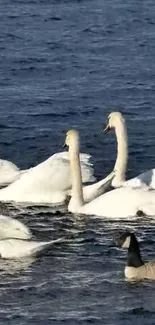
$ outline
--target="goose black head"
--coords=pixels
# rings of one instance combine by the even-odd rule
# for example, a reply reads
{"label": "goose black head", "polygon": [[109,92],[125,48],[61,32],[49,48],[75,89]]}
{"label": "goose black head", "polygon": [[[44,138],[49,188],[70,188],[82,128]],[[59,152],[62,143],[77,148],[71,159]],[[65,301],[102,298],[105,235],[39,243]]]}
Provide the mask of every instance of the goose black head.
{"label": "goose black head", "polygon": [[129,248],[133,241],[136,242],[137,242],[136,238],[134,234],[129,232],[130,231],[125,231],[127,232],[119,233],[119,234],[116,239],[115,241],[117,246],[120,247],[124,248],[129,249]]}
{"label": "goose black head", "polygon": [[116,245],[119,247],[128,249],[127,266],[135,267],[139,267],[143,265],[144,263],[141,257],[138,240],[136,238],[135,234],[128,231],[127,231],[120,234],[119,232],[119,234],[115,241]]}

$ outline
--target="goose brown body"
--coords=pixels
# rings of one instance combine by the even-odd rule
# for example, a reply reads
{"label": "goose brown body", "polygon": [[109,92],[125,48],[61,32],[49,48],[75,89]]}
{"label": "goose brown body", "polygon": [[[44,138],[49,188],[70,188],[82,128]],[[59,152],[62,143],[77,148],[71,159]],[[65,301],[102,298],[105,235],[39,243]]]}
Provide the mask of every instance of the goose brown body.
{"label": "goose brown body", "polygon": [[129,279],[146,279],[150,279],[155,280],[155,262],[154,260],[149,262],[143,263],[145,264],[141,266],[136,268],[137,267],[127,266],[125,268],[125,277]]}

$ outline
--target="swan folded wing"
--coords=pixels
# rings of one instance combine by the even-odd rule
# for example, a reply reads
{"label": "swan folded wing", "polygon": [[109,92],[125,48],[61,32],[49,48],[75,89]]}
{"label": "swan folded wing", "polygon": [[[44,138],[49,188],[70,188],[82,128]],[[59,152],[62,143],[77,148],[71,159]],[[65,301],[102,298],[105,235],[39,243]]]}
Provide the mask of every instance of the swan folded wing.
{"label": "swan folded wing", "polygon": [[[69,161],[69,155],[68,151],[63,151],[65,152],[56,153],[52,155],[49,159],[53,159],[51,160],[55,159],[62,158],[68,161]],[[84,153],[80,153],[80,161],[84,163],[90,165],[88,166],[93,166],[93,165],[90,160],[91,160],[92,156],[89,154]]]}
{"label": "swan folded wing", "polygon": [[[91,155],[84,153],[80,153],[80,160],[82,172],[82,179],[83,183],[86,183],[93,182],[97,179],[94,176],[94,170],[93,165],[91,162]],[[57,153],[48,159],[56,163],[56,166],[61,168],[63,164],[65,166],[67,166],[67,172],[69,172],[69,184],[68,188],[72,187],[71,186],[71,180],[70,165],[69,153],[67,152],[60,152],[62,153]],[[61,171],[62,170],[59,170],[59,176]],[[66,184],[66,181],[65,182]]]}
{"label": "swan folded wing", "polygon": [[[53,190],[57,191],[61,190],[64,191],[70,188],[71,186],[71,182],[70,165],[68,160],[62,158],[59,158],[55,159],[49,160],[41,164],[40,165],[30,169],[29,171],[21,176],[19,180],[19,184],[25,186],[29,192],[31,190],[31,186],[35,188],[37,191],[37,185],[40,191],[41,189],[46,190],[52,191]],[[83,163],[82,164],[82,170],[83,182],[89,182],[94,180],[93,173],[93,168]]]}
{"label": "swan folded wing", "polygon": [[128,186],[134,188],[142,188],[148,190],[151,188],[148,184],[147,186],[147,183],[145,179],[142,177],[141,179],[140,175],[136,177],[131,179],[124,182],[123,185],[124,187]]}
{"label": "swan folded wing", "polygon": [[155,169],[151,169],[137,176],[138,179],[145,184],[150,187],[154,189],[155,189]]}
{"label": "swan folded wing", "polygon": [[[32,202],[37,203],[63,203],[65,200],[68,193],[67,191],[71,188],[71,181],[70,164],[69,160],[67,153],[62,153],[54,155],[42,163],[24,172],[15,182],[11,184],[6,188],[0,190],[0,200],[7,201]],[[82,174],[84,182],[90,182],[95,179],[93,175],[94,171],[92,165],[89,161],[91,156],[82,153]]]}
{"label": "swan folded wing", "polygon": [[[39,189],[56,190],[68,190],[71,186],[71,179],[70,166],[69,159],[67,153],[61,154],[56,154],[51,157],[42,163],[30,169],[21,176],[17,182],[19,181],[18,185],[22,185],[29,190],[27,191],[31,190],[31,186],[37,190],[37,186],[39,186]],[[93,177],[94,170],[91,163],[89,163],[90,156],[82,153],[82,172],[83,182],[90,182],[95,180],[94,175]],[[13,186],[15,183],[11,185]]]}
{"label": "swan folded wing", "polygon": [[[6,186],[10,184],[18,179],[20,179],[23,174],[29,171],[30,170],[20,170],[16,165],[11,162],[6,160],[0,159],[0,186]],[[90,160],[91,156],[87,154],[83,153],[80,156],[81,161],[85,167],[85,169],[83,169],[83,182],[90,182],[94,181],[95,178],[93,176],[93,170],[91,170],[92,165],[93,166],[90,162]],[[53,155],[49,159],[44,162],[48,162],[49,164],[49,160],[53,162],[54,160],[58,162],[62,168],[62,164],[66,164],[64,162],[69,160],[68,153],[69,152],[60,152],[62,153],[57,153]],[[34,168],[41,166],[41,164],[40,164]]]}

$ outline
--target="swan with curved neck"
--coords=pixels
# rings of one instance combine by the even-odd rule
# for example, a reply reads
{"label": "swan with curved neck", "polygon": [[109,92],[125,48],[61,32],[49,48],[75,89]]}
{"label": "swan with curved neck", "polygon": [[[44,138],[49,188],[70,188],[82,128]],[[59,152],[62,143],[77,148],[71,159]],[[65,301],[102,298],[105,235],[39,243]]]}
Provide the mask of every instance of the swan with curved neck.
{"label": "swan with curved neck", "polygon": [[[80,206],[84,205],[83,191],[82,184],[82,178],[80,165],[79,154],[79,147],[80,145],[79,140],[79,136],[78,132],[74,131],[75,130],[71,130],[67,133],[66,140],[66,144],[69,148],[69,156],[71,169],[72,187],[72,198],[70,201],[69,205],[71,205],[73,201],[74,202],[74,206]],[[76,196],[75,194],[76,192]]]}
{"label": "swan with curved neck", "polygon": [[104,131],[105,133],[109,131],[110,129],[114,128],[115,130],[117,142],[117,158],[116,160],[114,170],[115,168],[116,175],[112,182],[113,187],[118,187],[122,186],[125,181],[125,176],[127,167],[128,155],[128,140],[126,126],[125,120],[120,112],[114,112],[109,115],[108,119],[108,123]]}
{"label": "swan with curved neck", "polygon": [[155,169],[151,170],[149,170],[139,175],[138,176],[126,181],[126,177],[125,176],[127,167],[128,157],[128,141],[127,130],[125,120],[120,112],[112,112],[108,117],[108,121],[107,125],[104,130],[105,134],[106,133],[112,129],[116,130],[115,131],[117,142],[117,156],[115,165],[114,170],[115,168],[115,176],[112,182],[112,186],[117,188],[118,187],[124,186],[139,187],[145,187],[145,189],[148,185],[150,187],[155,188]]}
{"label": "swan with curved neck", "polygon": [[67,133],[65,142],[69,149],[69,154],[71,170],[72,186],[72,196],[69,203],[68,208],[70,212],[89,215],[95,215],[103,217],[122,218],[126,218],[135,216],[139,210],[147,214],[149,210],[149,214],[155,215],[155,191],[150,192],[140,188],[135,189],[128,187],[123,187],[115,189],[100,196],[87,203],[84,202],[83,193],[81,173],[80,163],[79,156],[80,144],[80,140],[78,132],[74,130],[69,130]]}
{"label": "swan with curved neck", "polygon": [[114,171],[111,173],[104,179],[94,184],[82,187],[82,178],[80,162],[79,156],[80,148],[80,141],[79,134],[78,132],[74,130],[70,130],[67,134],[65,142],[69,149],[69,156],[71,169],[72,187],[72,197],[69,204],[69,208],[73,205],[74,209],[79,207],[80,206],[85,205],[83,204],[93,200],[97,197],[104,193],[111,183],[112,180],[115,175]]}

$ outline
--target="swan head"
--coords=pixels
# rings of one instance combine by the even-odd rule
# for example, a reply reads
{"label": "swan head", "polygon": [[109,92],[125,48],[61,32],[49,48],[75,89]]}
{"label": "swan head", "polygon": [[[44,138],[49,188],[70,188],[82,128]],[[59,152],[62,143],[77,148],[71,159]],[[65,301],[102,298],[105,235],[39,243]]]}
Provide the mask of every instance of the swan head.
{"label": "swan head", "polygon": [[78,149],[79,147],[80,142],[79,135],[78,131],[74,130],[69,130],[66,134],[65,145],[69,147],[71,149]]}
{"label": "swan head", "polygon": [[7,238],[12,238],[25,239],[29,239],[33,236],[32,235],[28,227],[21,222],[16,219],[11,218],[3,216],[0,215],[0,239]]}
{"label": "swan head", "polygon": [[125,121],[122,114],[119,112],[113,112],[109,114],[108,118],[108,122],[105,128],[104,129],[104,133],[106,133],[112,129],[112,128],[116,128],[119,124],[120,126],[120,122],[124,124],[125,122]]}

